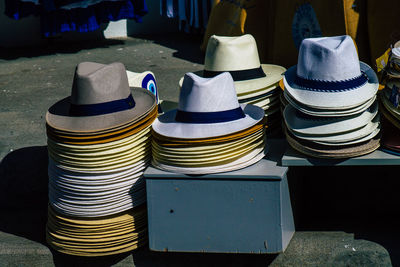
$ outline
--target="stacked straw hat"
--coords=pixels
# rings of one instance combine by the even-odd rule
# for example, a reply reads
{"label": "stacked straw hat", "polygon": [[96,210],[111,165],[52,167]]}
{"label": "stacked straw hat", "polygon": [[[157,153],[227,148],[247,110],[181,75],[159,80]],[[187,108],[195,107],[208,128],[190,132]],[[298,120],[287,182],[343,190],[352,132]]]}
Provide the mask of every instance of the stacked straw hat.
{"label": "stacked straw hat", "polygon": [[[240,104],[252,104],[260,107],[265,111],[267,132],[275,132],[280,129],[281,120],[279,99],[280,91],[278,86],[283,74],[287,70],[283,67],[270,64],[260,64],[256,41],[252,35],[248,34],[237,37],[218,36],[214,35],[209,38],[204,65],[204,70],[196,73],[200,76],[207,78],[213,77],[223,72],[230,72],[234,81],[238,99]],[[183,78],[179,82],[182,87]]]}
{"label": "stacked straw hat", "polygon": [[380,124],[376,94],[379,86],[378,79],[374,71],[366,64],[359,61],[356,49],[353,40],[348,36],[339,36],[335,37],[313,38],[305,39],[301,43],[298,60],[298,64],[288,69],[284,76],[283,82],[284,86],[284,97],[283,101],[286,106],[283,111],[287,140],[293,148],[309,156],[324,158],[347,158],[370,153],[379,147],[380,129]]}
{"label": "stacked straw hat", "polygon": [[48,170],[49,180],[49,202],[47,232],[47,240],[50,246],[63,253],[86,256],[108,255],[131,250],[146,243],[146,232],[147,228],[145,207],[146,197],[142,173],[149,164],[151,157],[151,125],[157,116],[156,97],[149,91],[142,88],[130,88],[124,65],[120,62],[106,65],[84,61],[77,66],[75,73],[71,96],[61,100],[49,108],[46,116],[49,162]]}
{"label": "stacked straw hat", "polygon": [[179,107],[160,116],[153,124],[153,136],[152,145],[153,159],[152,164],[156,167],[168,171],[187,174],[204,174],[230,171],[246,167],[262,159],[265,154],[265,128],[264,109],[250,104],[239,104],[236,94],[233,78],[227,71],[212,78],[203,78],[191,73],[185,74],[179,98]]}
{"label": "stacked straw hat", "polygon": [[399,105],[400,101],[400,42],[397,42],[391,50],[389,61],[384,71],[387,75],[384,89],[380,91],[380,102],[381,112],[385,118],[383,132],[382,145],[385,151],[394,154],[400,154],[400,109]]}

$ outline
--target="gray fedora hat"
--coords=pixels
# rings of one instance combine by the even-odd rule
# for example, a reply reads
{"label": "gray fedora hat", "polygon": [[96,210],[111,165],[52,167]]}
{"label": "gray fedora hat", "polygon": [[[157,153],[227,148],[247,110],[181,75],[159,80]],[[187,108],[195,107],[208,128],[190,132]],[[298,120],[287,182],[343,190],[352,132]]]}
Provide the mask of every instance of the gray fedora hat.
{"label": "gray fedora hat", "polygon": [[65,98],[59,101],[49,108],[46,114],[46,123],[53,128],[65,131],[74,132],[90,132],[108,129],[134,122],[139,119],[142,115],[151,111],[156,105],[156,100],[154,95],[148,90],[141,88],[130,88],[124,64],[116,62],[107,65],[91,62],[82,62],[76,67],[71,96]]}

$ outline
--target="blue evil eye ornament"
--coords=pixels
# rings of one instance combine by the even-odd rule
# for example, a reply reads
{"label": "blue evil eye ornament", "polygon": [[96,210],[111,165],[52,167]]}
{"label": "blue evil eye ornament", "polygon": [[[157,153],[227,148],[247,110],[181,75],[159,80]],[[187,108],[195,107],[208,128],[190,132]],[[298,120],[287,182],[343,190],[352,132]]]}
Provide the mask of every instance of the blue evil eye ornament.
{"label": "blue evil eye ornament", "polygon": [[292,37],[295,45],[298,50],[303,39],[307,38],[320,37],[322,36],[322,34],[319,23],[313,8],[310,3],[306,3],[299,6],[296,11],[293,18],[292,25]]}
{"label": "blue evil eye ornament", "polygon": [[158,98],[158,93],[156,80],[153,74],[149,73],[143,78],[142,83],[142,88],[144,88],[148,90],[153,93],[156,97],[157,101],[157,105],[159,101]]}

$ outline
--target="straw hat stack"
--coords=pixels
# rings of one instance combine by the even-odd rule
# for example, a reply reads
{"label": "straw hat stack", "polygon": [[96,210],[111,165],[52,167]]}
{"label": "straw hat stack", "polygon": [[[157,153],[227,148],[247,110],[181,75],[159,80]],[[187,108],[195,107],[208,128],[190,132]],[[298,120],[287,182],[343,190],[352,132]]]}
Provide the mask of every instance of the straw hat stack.
{"label": "straw hat stack", "polygon": [[353,40],[348,36],[339,36],[335,37],[311,38],[303,40],[299,51],[298,64],[288,69],[284,76],[284,101],[285,106],[283,114],[285,123],[287,140],[293,148],[309,156],[324,158],[345,158],[358,156],[372,152],[379,147],[380,129],[380,121],[376,96],[379,84],[375,72],[367,65],[359,60]]}
{"label": "straw hat stack", "polygon": [[[223,72],[230,72],[234,81],[238,99],[240,104],[251,104],[262,108],[265,112],[267,133],[274,133],[280,130],[281,121],[279,95],[280,95],[279,82],[281,80],[286,69],[280,66],[269,64],[260,64],[256,41],[252,35],[248,34],[237,37],[218,36],[214,35],[209,38],[206,53],[203,71],[195,72],[199,76],[207,78],[213,77]],[[183,78],[179,82],[182,87]]]}
{"label": "straw hat stack", "polygon": [[264,112],[262,108],[249,104],[239,104],[236,94],[233,80],[230,73],[226,72],[211,78],[203,78],[188,72],[184,77],[179,99],[179,107],[160,116],[153,124],[153,132],[152,149],[153,159],[152,164],[156,167],[168,171],[187,174],[204,174],[230,171],[246,167],[257,162],[265,156],[265,129]]}
{"label": "straw hat stack", "polygon": [[400,42],[397,42],[392,49],[389,58],[389,63],[385,69],[385,73],[387,74],[387,80],[384,89],[380,93],[380,109],[385,118],[383,131],[383,135],[381,144],[385,147],[385,151],[393,154],[400,155],[400,109],[399,105],[400,99]]}
{"label": "straw hat stack", "polygon": [[146,201],[145,186],[142,175],[144,170],[149,164],[151,157],[151,125],[157,116],[157,108],[155,96],[148,90],[141,88],[130,89],[124,65],[120,63],[114,63],[107,65],[89,62],[79,63],[76,69],[71,95],[51,106],[46,114],[49,162],[48,170],[49,178],[49,202],[47,232],[47,240],[50,246],[59,251],[67,254],[87,256],[108,255],[128,251],[147,243]]}

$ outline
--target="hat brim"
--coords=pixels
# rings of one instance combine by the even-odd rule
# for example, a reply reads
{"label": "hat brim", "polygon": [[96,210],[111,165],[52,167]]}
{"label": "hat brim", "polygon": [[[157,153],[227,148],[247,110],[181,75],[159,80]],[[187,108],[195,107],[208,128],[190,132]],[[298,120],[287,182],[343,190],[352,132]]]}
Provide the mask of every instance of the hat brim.
{"label": "hat brim", "polygon": [[[271,90],[272,85],[274,85],[274,88],[277,87],[279,82],[282,78],[286,70],[286,68],[277,65],[269,64],[261,64],[261,67],[266,75],[265,77],[247,80],[239,81],[234,82],[236,90],[238,95],[243,94],[256,93],[253,91],[261,91],[261,89],[265,89],[265,91]],[[200,71],[192,72],[197,75],[203,77],[203,72],[201,69]],[[183,82],[183,76],[179,82],[179,86],[181,89]],[[267,92],[262,92],[265,93]]]}
{"label": "hat brim", "polygon": [[316,142],[322,142],[334,144],[335,143],[343,143],[361,139],[369,135],[373,132],[380,126],[379,122],[380,118],[379,113],[375,118],[365,126],[359,129],[352,131],[339,134],[327,135],[316,136],[312,135],[304,135],[294,132],[289,128],[288,129],[295,137],[302,140],[306,140]]}
{"label": "hat brim", "polygon": [[259,106],[261,106],[272,103],[273,102],[279,98],[279,94],[273,94],[273,95],[266,97],[254,99],[252,99],[249,101],[241,101],[241,104],[251,104]]}
{"label": "hat brim", "polygon": [[233,161],[230,159],[236,158],[249,152],[259,146],[264,142],[264,136],[261,136],[256,140],[232,147],[233,148],[225,148],[225,150],[212,152],[203,154],[188,154],[184,153],[178,154],[165,153],[161,150],[153,149],[153,157],[157,159],[160,162],[166,162],[176,166],[181,166],[186,165],[192,167],[203,165],[222,165],[218,162],[224,162]]}
{"label": "hat brim", "polygon": [[391,102],[389,99],[389,94],[388,90],[384,90],[381,95],[381,101],[385,107],[396,119],[400,120],[400,109],[395,107]]}
{"label": "hat brim", "polygon": [[261,64],[261,66],[266,76],[261,78],[235,82],[235,86],[237,94],[241,94],[253,91],[264,88],[269,87],[274,84],[277,84],[282,78],[286,70],[287,69],[281,66],[269,64]]}
{"label": "hat brim", "polygon": [[335,109],[339,110],[343,109],[347,109],[359,106],[360,104],[364,103],[374,96],[378,90],[379,84],[377,76],[373,69],[365,63],[360,62],[360,66],[361,72],[365,74],[368,79],[367,83],[360,87],[348,90],[340,91],[321,91],[305,89],[300,85],[295,82],[295,79],[297,71],[297,65],[293,66],[286,71],[283,81],[284,82],[285,90],[297,101],[305,105],[313,108],[326,109]]}
{"label": "hat brim", "polygon": [[172,147],[165,146],[157,142],[152,142],[152,149],[154,154],[154,150],[161,151],[170,155],[176,155],[174,156],[184,157],[189,156],[187,157],[198,156],[205,157],[208,155],[216,153],[221,153],[228,152],[235,149],[235,148],[240,147],[246,146],[250,144],[264,135],[262,127],[260,130],[248,136],[232,141],[218,143],[205,145],[196,145],[196,144],[179,147],[170,146]]}
{"label": "hat brim", "polygon": [[366,136],[354,140],[342,142],[323,142],[317,141],[314,143],[318,144],[330,146],[340,146],[353,145],[357,144],[370,140],[380,133],[380,127],[378,127]]}
{"label": "hat brim", "polygon": [[274,89],[270,90],[265,93],[257,95],[251,95],[253,94],[248,95],[238,96],[238,99],[239,103],[248,103],[262,99],[266,99],[271,98],[277,96],[281,95],[280,94],[279,89],[278,91],[275,87]]}
{"label": "hat brim", "polygon": [[262,147],[254,150],[248,154],[234,161],[227,164],[217,166],[201,167],[196,168],[172,166],[160,163],[153,158],[152,165],[159,169],[168,171],[180,173],[197,175],[215,173],[226,172],[241,169],[249,166],[256,163],[262,159],[266,155],[267,151],[266,147]]}
{"label": "hat brim", "polygon": [[376,99],[376,96],[374,96],[366,102],[354,108],[338,110],[330,110],[318,109],[307,106],[302,105],[294,99],[285,91],[283,94],[285,99],[286,103],[289,103],[298,110],[299,110],[304,113],[312,116],[325,117],[349,116],[354,115],[360,113],[364,111],[372,105]]}
{"label": "hat brim", "polygon": [[400,78],[400,72],[396,71],[397,70],[389,69],[390,68],[386,69],[386,72],[389,77],[394,78]]}
{"label": "hat brim", "polygon": [[303,154],[313,157],[320,158],[335,159],[339,159],[359,156],[367,154],[372,152],[379,148],[380,144],[380,136],[376,136],[368,141],[363,143],[354,145],[333,147],[331,146],[326,146],[318,144],[313,144],[309,142],[303,142],[295,138],[290,134],[289,135],[286,130],[286,136],[287,140],[291,147]]}
{"label": "hat brim", "polygon": [[284,119],[287,126],[289,128],[294,132],[305,135],[313,135],[317,136],[322,135],[331,135],[343,133],[355,130],[360,128],[368,124],[376,115],[378,111],[378,104],[376,103],[372,106],[371,110],[367,110],[357,115],[347,117],[317,117],[305,115],[301,118],[298,111],[290,105],[286,105],[284,112]]}
{"label": "hat brim", "polygon": [[121,126],[128,123],[133,123],[141,118],[144,113],[148,113],[156,106],[156,100],[154,95],[146,89],[140,88],[131,88],[132,95],[135,101],[135,107],[127,110],[96,116],[70,116],[69,112],[70,110],[70,97],[67,97],[59,101],[49,108],[46,114],[46,121],[49,126],[53,128],[68,132],[95,132],[117,127]]}
{"label": "hat brim", "polygon": [[187,139],[208,138],[226,135],[233,133],[252,127],[263,119],[264,115],[264,110],[254,105],[242,104],[241,107],[245,115],[244,118],[232,121],[219,123],[183,123],[175,120],[177,110],[173,110],[166,113],[156,119],[152,126],[154,131],[158,134],[167,137],[172,138]]}

